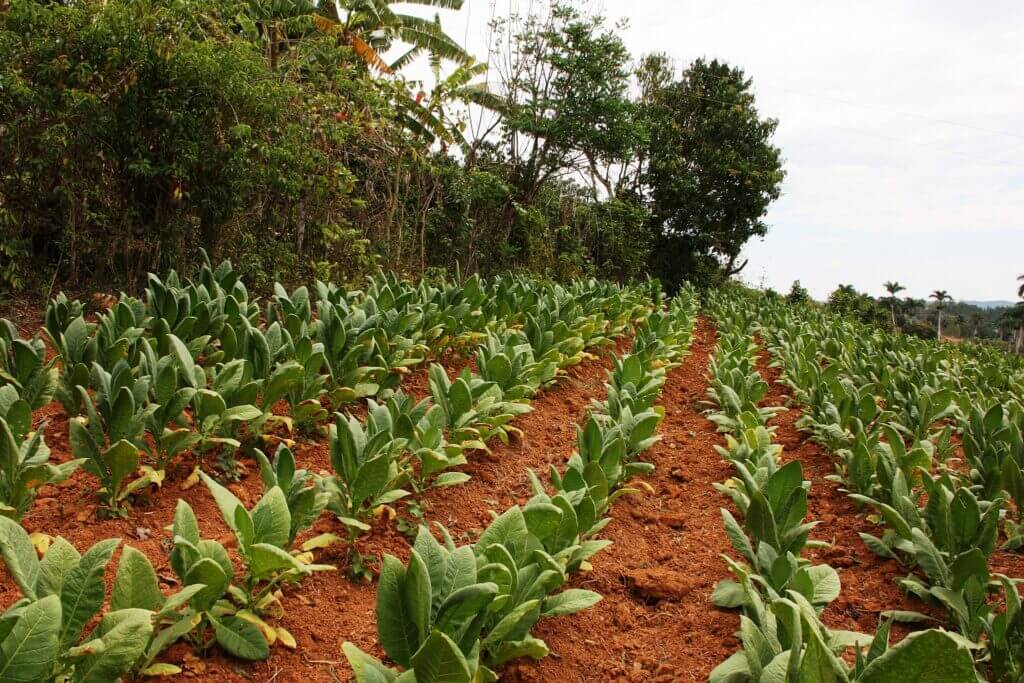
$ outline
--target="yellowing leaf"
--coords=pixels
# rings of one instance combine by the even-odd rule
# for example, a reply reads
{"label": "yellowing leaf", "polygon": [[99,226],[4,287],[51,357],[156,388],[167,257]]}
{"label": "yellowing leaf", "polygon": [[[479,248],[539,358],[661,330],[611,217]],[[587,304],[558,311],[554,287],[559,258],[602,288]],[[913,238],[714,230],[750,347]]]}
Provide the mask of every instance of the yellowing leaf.
{"label": "yellowing leaf", "polygon": [[47,534],[39,532],[34,532],[28,536],[40,557],[46,553],[54,539],[53,537]]}
{"label": "yellowing leaf", "polygon": [[276,627],[276,633],[278,641],[284,646],[289,649],[296,649],[297,645],[295,640],[291,633],[283,627]]}
{"label": "yellowing leaf", "polygon": [[331,533],[323,533],[308,540],[300,547],[304,551],[308,551],[325,548],[336,543],[342,542],[343,539],[338,535]]}
{"label": "yellowing leaf", "polygon": [[176,665],[168,663],[156,663],[139,672],[144,676],[151,677],[176,675],[182,673],[182,669]]}
{"label": "yellowing leaf", "polygon": [[273,645],[277,638],[277,633],[276,629],[268,624],[255,614],[246,610],[237,612],[236,616],[258,627],[263,634],[269,645]]}
{"label": "yellowing leaf", "polygon": [[197,465],[187,478],[182,483],[180,487],[181,490],[187,490],[195,486],[200,481],[200,469]]}

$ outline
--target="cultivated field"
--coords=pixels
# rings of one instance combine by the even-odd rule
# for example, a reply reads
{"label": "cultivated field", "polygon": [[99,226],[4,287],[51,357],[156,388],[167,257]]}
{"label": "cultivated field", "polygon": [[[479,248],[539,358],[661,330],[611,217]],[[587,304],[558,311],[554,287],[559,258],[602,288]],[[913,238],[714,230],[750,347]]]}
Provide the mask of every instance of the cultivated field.
{"label": "cultivated field", "polygon": [[0,681],[108,681],[146,676],[225,681],[698,681],[1018,681],[1024,677],[1024,620],[1019,595],[1024,569],[1024,368],[1017,359],[982,347],[938,344],[890,334],[742,289],[666,297],[654,283],[626,287],[591,280],[559,285],[513,276],[413,284],[382,274],[356,290],[323,283],[257,301],[227,263],[206,267],[195,281],[152,276],[142,298],[121,297],[94,308],[58,296],[40,317],[0,327],[0,530],[6,569],[0,569]]}

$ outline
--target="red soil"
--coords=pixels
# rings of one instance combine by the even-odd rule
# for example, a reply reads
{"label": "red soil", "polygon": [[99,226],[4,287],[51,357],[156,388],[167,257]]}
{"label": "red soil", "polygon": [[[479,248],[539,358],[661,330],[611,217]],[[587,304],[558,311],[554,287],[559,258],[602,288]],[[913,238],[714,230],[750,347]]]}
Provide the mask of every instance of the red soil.
{"label": "red soil", "polygon": [[[690,355],[669,374],[660,402],[666,409],[661,441],[644,455],[658,468],[646,481],[656,492],[620,499],[602,536],[614,544],[593,558],[593,570],[573,577],[572,585],[599,591],[605,598],[593,608],[577,615],[542,621],[534,635],[545,640],[553,653],[546,660],[514,663],[501,677],[510,681],[701,681],[737,647],[738,613],[714,608],[708,601],[717,581],[730,576],[720,554],[732,554],[718,510],[729,502],[710,486],[731,477],[732,469],[712,448],[724,441],[702,414],[708,356],[715,344],[714,328],[701,320]],[[299,647],[294,651],[275,645],[267,662],[245,664],[214,651],[201,660],[183,643],[161,657],[186,669],[180,680],[260,681],[350,681],[352,673],[339,648],[345,639],[380,657],[374,612],[376,585],[352,581],[344,574],[347,548],[341,545],[318,552],[317,561],[337,565],[340,571],[313,576],[284,594],[284,617],[271,622],[292,632]],[[575,427],[585,416],[591,399],[603,399],[609,356],[574,366],[557,386],[538,394],[531,412],[515,420],[525,436],[508,445],[494,444],[489,453],[474,453],[464,470],[473,477],[465,485],[429,491],[424,497],[425,519],[446,524],[458,542],[472,542],[494,513],[530,498],[526,468],[541,472],[551,464],[561,467],[575,446]],[[800,413],[794,408],[776,418],[776,441],[785,447],[784,458],[800,458],[812,483],[809,518],[823,521],[812,536],[833,542],[833,547],[810,555],[837,568],[843,583],[842,596],[824,612],[830,627],[874,631],[880,609],[925,609],[919,602],[906,598],[893,581],[906,572],[893,562],[882,562],[861,543],[857,531],[879,532],[825,476],[833,472],[832,458],[792,426]],[[168,562],[174,506],[180,496],[194,507],[205,535],[230,545],[234,542],[204,485],[181,490],[192,463],[183,463],[171,471],[162,489],[140,499],[126,520],[97,520],[93,514],[95,481],[80,471],[65,484],[45,489],[23,522],[28,530],[64,536],[81,551],[100,539],[117,536],[146,553],[171,592],[176,587]],[[371,561],[386,552],[406,559],[410,542],[384,517],[358,547]],[[47,418],[46,437],[58,461],[68,459],[67,418],[56,403],[38,412],[37,422]],[[295,449],[300,466],[319,472],[330,468],[326,439],[300,441]],[[254,502],[262,488],[251,462],[248,476],[230,488],[245,502]],[[427,394],[426,365],[404,377],[403,390],[419,398]],[[1024,575],[1024,556],[1002,553],[993,560],[994,567],[1015,576]],[[19,596],[12,580],[0,566],[0,607],[9,605]],[[329,531],[344,535],[341,525],[326,513],[307,536]],[[473,360],[448,353],[441,361],[452,375]],[[782,385],[775,384],[766,404],[779,405],[792,399]],[[762,374],[774,383],[780,372],[763,366]],[[116,566],[116,555],[107,572],[108,589]]]}
{"label": "red soil", "polygon": [[738,613],[716,609],[708,601],[716,583],[730,575],[720,555],[730,550],[719,510],[727,501],[711,487],[729,477],[732,470],[712,448],[723,441],[698,405],[707,387],[706,371],[709,354],[715,344],[715,332],[708,323],[699,323],[691,352],[680,367],[670,372],[660,401],[667,413],[660,429],[663,439],[642,456],[657,465],[654,474],[645,480],[656,493],[622,498],[613,507],[611,523],[601,535],[614,543],[593,559],[594,570],[575,578],[574,585],[600,592],[605,598],[591,609],[568,618],[542,621],[534,633],[547,642],[553,654],[540,662],[521,662],[506,673],[507,680],[540,681],[702,681],[738,644],[733,635],[738,626]]}

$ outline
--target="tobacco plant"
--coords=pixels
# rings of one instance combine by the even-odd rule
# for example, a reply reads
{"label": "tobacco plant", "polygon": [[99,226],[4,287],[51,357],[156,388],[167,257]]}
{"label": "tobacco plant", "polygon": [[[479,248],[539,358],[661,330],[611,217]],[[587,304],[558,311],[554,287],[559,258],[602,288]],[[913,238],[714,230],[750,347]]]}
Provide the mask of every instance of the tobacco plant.
{"label": "tobacco plant", "polygon": [[0,386],[12,386],[32,410],[40,408],[52,401],[58,382],[58,370],[54,367],[56,359],[46,361],[45,343],[37,336],[30,340],[21,339],[14,324],[6,319],[0,318]]}
{"label": "tobacco plant", "polygon": [[0,386],[0,515],[19,520],[30,507],[41,487],[66,480],[80,464],[82,460],[72,460],[59,464],[49,463],[50,451],[43,438],[45,423],[32,432],[32,412],[28,403],[19,397],[15,387],[9,386]]}
{"label": "tobacco plant", "polygon": [[69,438],[73,454],[82,461],[82,468],[99,479],[101,486],[99,491],[106,513],[123,517],[127,512],[125,504],[129,496],[151,485],[160,485],[164,474],[145,466],[141,475],[137,476],[141,461],[140,455],[146,446],[143,437],[146,423],[154,407],[144,405],[149,389],[147,380],[132,378],[131,369],[121,360],[109,374],[98,365],[94,365],[93,380],[99,387],[94,400],[82,386],[76,387],[85,410],[85,417],[72,418],[69,423]]}
{"label": "tobacco plant", "polygon": [[123,552],[115,580],[109,609],[96,620],[103,606],[105,593],[104,571],[121,540],[116,538],[100,541],[82,555],[62,537],[55,539],[40,560],[28,535],[17,523],[0,517],[0,548],[9,573],[19,587],[22,597],[0,616],[0,679],[14,681],[66,680],[87,683],[104,683],[142,672],[162,649],[173,642],[173,638],[154,639],[155,625],[178,611],[191,592],[189,588],[166,599],[157,588],[155,574],[144,578],[136,569],[141,554],[129,547]]}

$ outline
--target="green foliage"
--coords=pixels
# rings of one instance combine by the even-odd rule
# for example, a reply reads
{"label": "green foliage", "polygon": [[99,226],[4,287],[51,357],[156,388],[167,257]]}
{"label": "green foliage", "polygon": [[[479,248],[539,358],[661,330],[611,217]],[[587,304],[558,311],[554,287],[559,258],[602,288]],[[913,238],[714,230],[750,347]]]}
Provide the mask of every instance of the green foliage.
{"label": "green foliage", "polygon": [[[784,176],[781,151],[770,142],[779,122],[761,117],[755,105],[751,82],[740,69],[715,60],[698,59],[687,68],[680,81],[670,81],[670,73],[651,86],[646,111],[650,133],[649,161],[642,178],[651,193],[651,218],[657,238],[653,249],[658,258],[657,274],[670,283],[679,283],[682,274],[722,260],[727,274],[735,273],[746,264],[736,265],[742,247],[751,237],[764,236],[769,228],[763,219],[768,205],[778,197]],[[702,169],[698,174],[689,171],[694,168]]]}
{"label": "green foliage", "polygon": [[4,562],[23,596],[0,616],[5,626],[0,647],[3,653],[0,675],[4,680],[65,680],[101,683],[140,673],[163,650],[179,637],[159,627],[167,620],[186,619],[180,608],[196,590],[187,588],[167,598],[160,591],[154,570],[143,554],[126,545],[119,562],[109,609],[97,619],[105,599],[104,571],[121,539],[102,540],[81,555],[68,541],[57,537],[40,560],[26,532],[16,523],[2,517],[0,527]]}
{"label": "green foliage", "polygon": [[29,405],[12,386],[0,386],[0,514],[18,520],[25,514],[42,486],[58,483],[67,479],[83,461],[72,460],[59,464],[49,463],[50,451],[43,438],[45,423],[32,432],[32,413]]}

